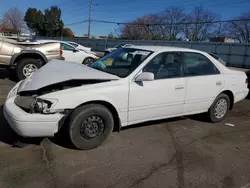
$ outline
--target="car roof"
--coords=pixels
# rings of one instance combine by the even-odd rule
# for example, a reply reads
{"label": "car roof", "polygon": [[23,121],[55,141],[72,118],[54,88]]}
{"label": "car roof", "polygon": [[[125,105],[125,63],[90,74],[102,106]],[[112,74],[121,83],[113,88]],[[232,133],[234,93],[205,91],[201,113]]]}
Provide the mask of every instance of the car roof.
{"label": "car roof", "polygon": [[135,45],[131,45],[133,46],[129,46],[125,48],[134,48],[144,50],[156,52],[171,51],[179,51],[192,52],[196,52],[200,53],[200,52],[204,53],[204,52],[197,50],[186,48],[177,47],[165,46],[147,46]]}

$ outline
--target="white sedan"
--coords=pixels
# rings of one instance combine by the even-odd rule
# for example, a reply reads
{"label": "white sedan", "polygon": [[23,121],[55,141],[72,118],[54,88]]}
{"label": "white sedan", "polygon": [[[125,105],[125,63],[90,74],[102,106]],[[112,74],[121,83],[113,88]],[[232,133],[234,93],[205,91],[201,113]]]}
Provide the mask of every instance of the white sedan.
{"label": "white sedan", "polygon": [[87,51],[91,51],[91,48],[86,47],[79,44],[71,41],[67,41],[67,43],[71,45],[80,50]]}
{"label": "white sedan", "polygon": [[89,64],[98,59],[100,59],[99,58],[96,53],[89,51],[80,50],[71,45],[66,42],[61,42],[63,53],[62,55],[65,59],[65,61],[69,61],[78,63],[83,64]]}
{"label": "white sedan", "polygon": [[86,49],[83,48],[79,49],[74,46],[74,45],[68,43],[70,42],[55,40],[35,40],[37,41],[29,42],[29,44],[40,44],[58,42],[61,44],[62,49],[63,53],[62,56],[64,57],[65,61],[69,61],[84,64],[88,64],[98,59],[100,59],[99,58],[95,52],[90,51],[90,48],[86,48]]}
{"label": "white sedan", "polygon": [[211,122],[221,122],[237,101],[244,100],[248,93],[246,74],[240,71],[230,70],[207,53],[190,49],[154,46],[132,46],[126,48],[122,48],[94,62],[88,66],[57,60],[50,62],[26,79],[17,83],[9,93],[4,108],[4,115],[15,132],[24,137],[36,137],[53,136],[64,127],[67,132],[72,143],[79,149],[91,149],[99,146],[106,140],[113,130],[118,130],[122,127],[146,121],[202,113],[207,113]]}

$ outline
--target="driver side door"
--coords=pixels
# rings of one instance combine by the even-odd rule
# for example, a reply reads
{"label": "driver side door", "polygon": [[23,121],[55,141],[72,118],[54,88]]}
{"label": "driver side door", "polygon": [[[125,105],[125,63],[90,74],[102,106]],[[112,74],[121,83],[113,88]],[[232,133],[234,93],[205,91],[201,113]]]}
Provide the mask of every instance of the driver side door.
{"label": "driver side door", "polygon": [[137,82],[132,80],[130,84],[129,105],[129,119],[128,117],[129,124],[137,123],[149,120],[160,119],[170,117],[178,116],[183,114],[184,101],[185,97],[185,79],[182,75],[180,57],[181,59],[181,54],[177,52],[167,52],[156,55],[142,70],[142,72],[150,72],[154,74],[154,81],[147,81]]}

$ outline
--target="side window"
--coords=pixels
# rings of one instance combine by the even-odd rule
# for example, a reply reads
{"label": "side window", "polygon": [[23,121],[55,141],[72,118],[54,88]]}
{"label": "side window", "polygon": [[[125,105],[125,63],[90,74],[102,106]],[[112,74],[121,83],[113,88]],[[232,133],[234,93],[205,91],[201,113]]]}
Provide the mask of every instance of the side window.
{"label": "side window", "polygon": [[184,72],[186,77],[187,76],[197,76],[210,75],[219,74],[220,73],[218,69],[216,67],[208,58],[201,54],[197,53],[183,53],[183,60],[185,67]]}
{"label": "side window", "polygon": [[74,51],[75,49],[69,45],[65,44],[66,43],[61,43],[62,47],[62,50],[70,51]]}
{"label": "side window", "polygon": [[173,78],[180,77],[180,57],[181,57],[180,53],[176,52],[177,53],[164,53],[156,55],[146,66],[143,70],[143,72],[150,72],[154,74],[155,78],[156,79],[160,79]]}

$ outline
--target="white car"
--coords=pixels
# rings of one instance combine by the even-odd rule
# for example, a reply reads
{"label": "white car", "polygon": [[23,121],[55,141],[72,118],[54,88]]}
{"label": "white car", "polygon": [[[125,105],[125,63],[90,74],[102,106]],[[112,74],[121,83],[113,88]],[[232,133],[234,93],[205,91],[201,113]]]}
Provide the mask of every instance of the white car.
{"label": "white car", "polygon": [[74,42],[70,41],[66,41],[67,43],[71,45],[80,50],[87,51],[91,51],[91,48],[86,47]]}
{"label": "white car", "polygon": [[5,117],[15,132],[23,137],[40,137],[53,136],[64,127],[68,132],[70,140],[78,149],[91,149],[99,146],[105,141],[113,130],[118,130],[122,127],[147,121],[180,116],[202,113],[206,112],[212,122],[219,122],[224,119],[228,111],[233,108],[234,103],[244,99],[248,93],[246,73],[229,69],[205,52],[181,48],[149,46],[134,46],[126,48],[122,48],[94,62],[88,66],[57,60],[48,63],[29,77],[15,85],[9,93],[3,108]]}
{"label": "white car", "polygon": [[104,51],[104,55],[106,55],[116,50],[121,48],[126,47],[133,46],[130,44],[119,44],[111,48],[106,48]]}
{"label": "white car", "polygon": [[[64,57],[65,61],[69,61],[84,64],[88,64],[98,59],[100,59],[99,58],[96,53],[93,52],[88,49],[87,50],[81,49],[79,49],[68,43],[68,42],[56,40],[38,40],[31,42],[27,43],[27,42],[24,44],[40,44],[57,42],[61,43],[63,53],[62,56]],[[22,44],[24,43],[19,43]]]}
{"label": "white car", "polygon": [[61,42],[63,52],[63,56],[65,59],[65,61],[69,61],[78,63],[83,64],[89,64],[98,59],[100,59],[99,58],[96,53],[89,51],[80,50],[69,44],[65,42]]}

